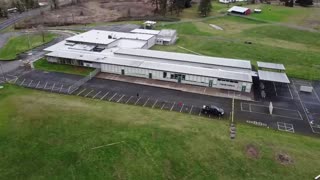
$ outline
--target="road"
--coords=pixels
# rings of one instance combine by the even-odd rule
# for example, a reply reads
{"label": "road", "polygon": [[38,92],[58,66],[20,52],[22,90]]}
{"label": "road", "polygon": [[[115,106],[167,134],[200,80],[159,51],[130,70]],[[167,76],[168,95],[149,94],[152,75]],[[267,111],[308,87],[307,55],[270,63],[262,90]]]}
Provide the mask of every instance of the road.
{"label": "road", "polygon": [[10,15],[12,16],[8,19],[0,23],[0,30],[2,30],[14,24],[14,23],[26,18],[29,17],[40,15],[41,11],[44,11],[49,9],[48,5],[47,7],[45,7],[34,9],[24,12],[20,14]]}

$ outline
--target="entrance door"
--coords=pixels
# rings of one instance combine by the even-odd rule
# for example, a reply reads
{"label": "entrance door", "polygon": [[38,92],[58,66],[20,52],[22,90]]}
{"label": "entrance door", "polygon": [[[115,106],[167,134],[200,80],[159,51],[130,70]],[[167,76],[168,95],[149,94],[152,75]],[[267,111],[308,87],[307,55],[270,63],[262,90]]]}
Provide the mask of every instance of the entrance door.
{"label": "entrance door", "polygon": [[152,73],[149,73],[149,78],[152,79]]}
{"label": "entrance door", "polygon": [[246,86],[242,86],[242,90],[241,91],[245,92],[246,90]]}
{"label": "entrance door", "polygon": [[121,69],[121,75],[125,75],[125,70],[123,69]]}
{"label": "entrance door", "polygon": [[179,83],[181,83],[182,77],[180,74],[177,76],[178,82]]}
{"label": "entrance door", "polygon": [[209,87],[212,87],[213,83],[213,80],[209,80]]}

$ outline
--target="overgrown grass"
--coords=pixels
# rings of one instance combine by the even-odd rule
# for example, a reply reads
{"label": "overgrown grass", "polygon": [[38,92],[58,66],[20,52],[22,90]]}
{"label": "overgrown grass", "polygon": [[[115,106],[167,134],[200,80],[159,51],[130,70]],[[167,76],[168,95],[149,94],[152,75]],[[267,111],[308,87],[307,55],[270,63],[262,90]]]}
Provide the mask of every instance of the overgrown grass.
{"label": "overgrown grass", "polygon": [[93,68],[76,66],[70,65],[60,64],[50,63],[44,58],[42,58],[34,63],[34,65],[35,69],[44,70],[44,71],[59,72],[71,74],[81,75],[86,76],[90,74],[94,69]]}
{"label": "overgrown grass", "polygon": [[[230,140],[228,130],[228,123],[220,120],[211,120],[190,115],[88,99],[71,96],[53,94],[6,85],[4,89],[0,90],[0,179],[144,179],[304,179],[309,179],[319,174],[320,143],[319,139],[239,124],[237,126],[237,136],[236,140]],[[288,165],[281,165],[276,158],[279,153],[288,154],[294,162]],[[258,152],[257,158],[249,157],[246,152],[246,146],[253,145]]]}
{"label": "overgrown grass", "polygon": [[5,46],[0,49],[0,60],[14,60],[17,56],[18,54],[29,50],[33,48],[41,45],[48,42],[52,41],[56,36],[55,34],[49,33],[45,33],[45,40],[43,43],[42,35],[38,34],[22,35],[13,37],[7,42]]}

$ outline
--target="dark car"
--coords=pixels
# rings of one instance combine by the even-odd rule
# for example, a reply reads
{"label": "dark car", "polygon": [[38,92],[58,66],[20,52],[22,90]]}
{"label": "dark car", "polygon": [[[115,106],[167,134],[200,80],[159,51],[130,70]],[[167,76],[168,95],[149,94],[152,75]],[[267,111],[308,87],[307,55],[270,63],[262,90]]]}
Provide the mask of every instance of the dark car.
{"label": "dark car", "polygon": [[202,113],[205,114],[220,116],[223,116],[224,114],[224,110],[221,108],[216,107],[218,106],[209,105],[211,106],[207,105],[203,105],[202,109]]}

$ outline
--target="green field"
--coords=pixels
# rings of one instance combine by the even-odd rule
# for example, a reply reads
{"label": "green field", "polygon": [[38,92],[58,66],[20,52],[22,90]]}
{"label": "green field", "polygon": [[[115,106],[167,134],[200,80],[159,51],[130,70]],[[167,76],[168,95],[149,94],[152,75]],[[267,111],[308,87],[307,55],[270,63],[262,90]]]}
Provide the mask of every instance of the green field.
{"label": "green field", "polygon": [[[88,99],[74,96],[52,94],[8,85],[0,91],[0,179],[310,179],[319,174],[320,143],[319,139],[240,124],[237,125],[237,136],[236,140],[230,140],[228,132],[228,122],[220,120],[212,120],[184,114]],[[278,153],[289,155],[291,163],[284,165],[277,160]],[[247,153],[247,147],[254,147],[256,153]]]}
{"label": "green field", "polygon": [[72,74],[87,76],[88,75],[94,70],[93,68],[76,66],[70,65],[60,64],[50,63],[44,58],[42,58],[34,63],[35,70],[36,69],[46,71],[58,72]]}
{"label": "green field", "polygon": [[[253,14],[248,18],[229,16],[210,18],[189,22],[185,22],[158,26],[158,29],[167,28],[176,29],[178,32],[179,39],[176,45],[172,46],[156,46],[152,49],[179,52],[185,52],[180,47],[186,48],[192,51],[205,55],[221,57],[245,59],[250,60],[255,66],[257,61],[263,61],[279,63],[283,63],[287,69],[287,73],[290,77],[313,80],[320,80],[320,32],[307,31],[300,28],[293,28],[292,25],[297,25],[308,18],[311,14],[316,15],[315,8],[303,8],[299,7],[293,8],[288,8],[280,6],[262,5],[252,5],[252,7],[256,6],[263,9],[262,14]],[[212,28],[209,24],[217,25],[223,28],[223,31]],[[253,42],[250,45],[245,43],[247,41]],[[310,28],[307,25],[302,27]],[[308,14],[304,14],[307,10]],[[320,24],[320,20],[316,21]],[[296,19],[295,23],[292,22]]]}
{"label": "green field", "polygon": [[14,60],[17,56],[17,54],[28,51],[29,50],[33,48],[41,45],[48,42],[52,41],[56,36],[55,34],[50,33],[46,33],[45,36],[45,42],[42,41],[42,35],[40,34],[23,35],[12,37],[5,45],[5,46],[0,49],[0,60]]}

